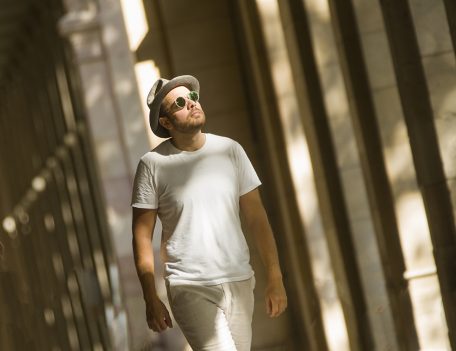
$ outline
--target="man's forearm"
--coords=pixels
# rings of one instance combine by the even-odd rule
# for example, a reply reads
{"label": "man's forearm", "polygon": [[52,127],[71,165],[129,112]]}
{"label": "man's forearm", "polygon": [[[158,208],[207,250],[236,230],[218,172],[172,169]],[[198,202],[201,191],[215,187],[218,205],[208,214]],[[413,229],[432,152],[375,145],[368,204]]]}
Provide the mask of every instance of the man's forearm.
{"label": "man's forearm", "polygon": [[262,203],[258,188],[245,194],[240,197],[240,208],[249,232],[253,235],[254,241],[265,267],[267,275],[267,282],[265,294],[266,311],[270,317],[277,317],[287,308],[287,298],[285,289],[283,284],[282,275],[279,262],[277,248],[271,227],[268,220],[266,212]]}
{"label": "man's forearm", "polygon": [[155,284],[154,257],[151,243],[150,238],[138,236],[135,236],[132,241],[135,264],[137,273],[142,287],[144,299],[146,300],[157,297],[157,294]]}
{"label": "man's forearm", "polygon": [[276,243],[273,234],[272,230],[267,218],[266,212],[262,211],[261,215],[252,222],[249,228],[254,238],[255,243],[263,263],[264,263],[267,275],[269,279],[273,279],[282,278]]}

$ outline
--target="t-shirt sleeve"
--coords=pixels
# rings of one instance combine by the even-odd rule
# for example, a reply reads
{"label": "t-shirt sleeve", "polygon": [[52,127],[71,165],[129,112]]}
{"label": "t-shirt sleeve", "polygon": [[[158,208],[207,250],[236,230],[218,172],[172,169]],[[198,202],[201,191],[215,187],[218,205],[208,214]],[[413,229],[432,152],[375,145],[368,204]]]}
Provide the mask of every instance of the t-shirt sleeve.
{"label": "t-shirt sleeve", "polygon": [[138,164],[137,168],[134,181],[131,204],[132,207],[148,209],[158,209],[158,201],[153,181],[153,177],[149,167],[142,159]]}
{"label": "t-shirt sleeve", "polygon": [[240,144],[236,142],[234,150],[235,150],[235,157],[237,164],[239,184],[239,192],[240,196],[241,196],[253,190],[262,184],[257,174],[246,153]]}

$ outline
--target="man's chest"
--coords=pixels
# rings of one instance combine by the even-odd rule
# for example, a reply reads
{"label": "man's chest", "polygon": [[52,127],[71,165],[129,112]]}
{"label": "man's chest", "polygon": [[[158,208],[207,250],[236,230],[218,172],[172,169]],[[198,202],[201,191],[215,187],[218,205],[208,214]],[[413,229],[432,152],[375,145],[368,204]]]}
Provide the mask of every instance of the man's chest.
{"label": "man's chest", "polygon": [[238,183],[237,168],[233,161],[229,156],[221,154],[216,154],[208,156],[172,162],[162,165],[158,171],[155,179],[159,202],[170,205],[181,202],[199,200],[208,200],[222,196],[235,196],[238,192]]}

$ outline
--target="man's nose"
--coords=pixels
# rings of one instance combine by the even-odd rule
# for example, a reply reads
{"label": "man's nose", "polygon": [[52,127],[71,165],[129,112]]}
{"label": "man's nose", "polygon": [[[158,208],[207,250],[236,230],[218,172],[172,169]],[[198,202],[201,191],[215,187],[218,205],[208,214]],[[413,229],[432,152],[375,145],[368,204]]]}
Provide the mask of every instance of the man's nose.
{"label": "man's nose", "polygon": [[196,104],[196,102],[188,98],[187,99],[187,107],[190,108],[194,107]]}

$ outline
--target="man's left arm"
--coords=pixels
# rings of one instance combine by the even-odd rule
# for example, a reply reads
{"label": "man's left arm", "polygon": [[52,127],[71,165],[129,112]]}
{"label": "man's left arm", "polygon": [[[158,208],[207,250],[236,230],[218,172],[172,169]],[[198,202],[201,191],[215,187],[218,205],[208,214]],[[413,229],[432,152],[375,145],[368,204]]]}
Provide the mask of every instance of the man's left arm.
{"label": "man's left arm", "polygon": [[277,248],[275,241],[258,189],[255,189],[245,194],[240,197],[240,209],[249,231],[253,236],[255,244],[259,252],[262,261],[265,266],[267,275],[267,284],[265,297],[266,311],[270,317],[277,317],[287,308],[287,298],[282,279],[282,275],[278,258]]}

